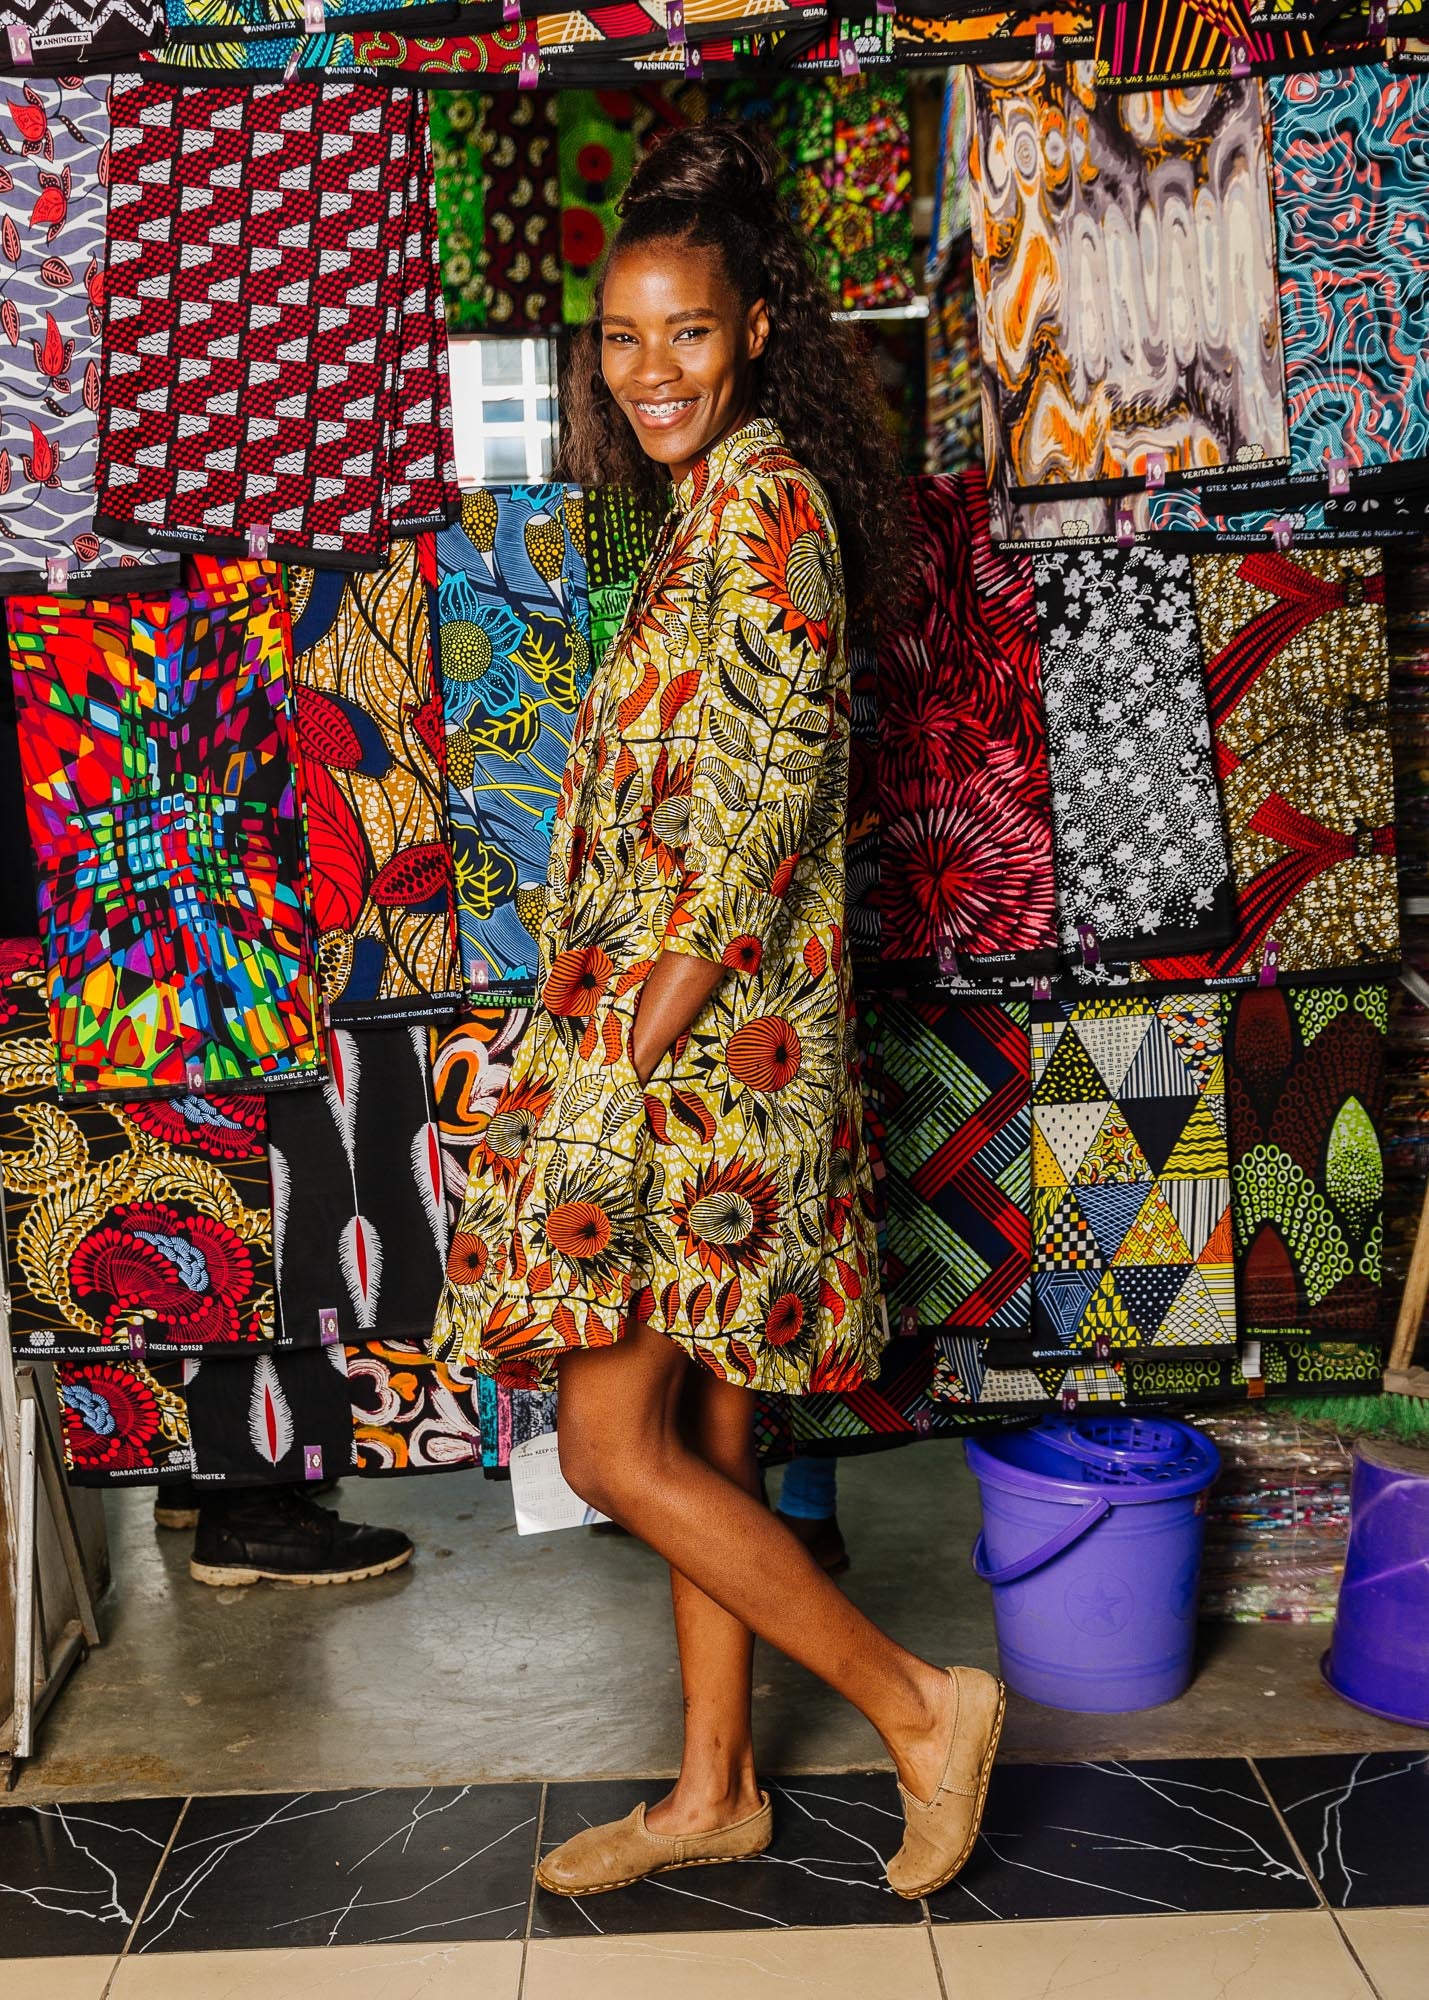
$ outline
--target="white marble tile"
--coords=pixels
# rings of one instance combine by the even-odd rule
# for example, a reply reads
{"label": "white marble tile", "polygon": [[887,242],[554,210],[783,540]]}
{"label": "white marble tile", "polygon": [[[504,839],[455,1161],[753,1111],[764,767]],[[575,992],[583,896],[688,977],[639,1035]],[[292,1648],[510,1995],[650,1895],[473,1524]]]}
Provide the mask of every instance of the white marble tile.
{"label": "white marble tile", "polygon": [[927,1931],[922,1927],[904,1929],[760,1930],[533,1940],[529,1947],[522,2000],[940,2000],[940,1989]]}
{"label": "white marble tile", "polygon": [[1326,1912],[1127,1917],[939,1927],[935,1934],[949,2000],[1166,2000],[1373,2000],[1373,1995]]}
{"label": "white marble tile", "polygon": [[[178,1952],[127,1958],[120,1968],[108,2000],[518,2000],[522,1946],[517,1942],[487,1942],[404,1946],[379,1945],[281,1950]],[[71,2000],[67,1991],[57,1996],[39,1987],[44,2000]],[[76,1988],[72,2000],[97,2000],[98,1987],[93,1996]]]}
{"label": "white marble tile", "polygon": [[[1380,2000],[1424,2000],[1429,1990],[1429,1907],[1340,1912],[1339,1922],[1379,1993]],[[1425,1893],[1429,1895],[1429,1857],[1424,1858]]]}

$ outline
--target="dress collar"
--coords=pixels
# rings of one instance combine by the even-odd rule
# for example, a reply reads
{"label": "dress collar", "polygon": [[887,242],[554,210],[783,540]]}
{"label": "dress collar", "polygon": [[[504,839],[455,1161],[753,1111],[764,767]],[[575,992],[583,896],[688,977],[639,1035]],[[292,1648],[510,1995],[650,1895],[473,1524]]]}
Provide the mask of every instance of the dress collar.
{"label": "dress collar", "polygon": [[709,451],[674,488],[676,510],[682,514],[688,512],[711,490],[737,479],[746,464],[760,452],[783,444],[782,433],[771,418],[755,417],[731,433]]}

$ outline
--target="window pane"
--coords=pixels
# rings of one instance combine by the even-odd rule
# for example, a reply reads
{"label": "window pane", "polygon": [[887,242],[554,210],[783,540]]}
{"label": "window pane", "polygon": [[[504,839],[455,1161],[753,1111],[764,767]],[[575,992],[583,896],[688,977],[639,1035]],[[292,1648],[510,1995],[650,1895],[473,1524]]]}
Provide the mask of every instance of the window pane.
{"label": "window pane", "polygon": [[522,348],[527,344],[520,340],[500,340],[482,339],[479,343],[483,350],[481,361],[483,382],[488,386],[516,386],[522,382]]}
{"label": "window pane", "polygon": [[493,401],[488,398],[483,403],[483,421],[486,426],[512,424],[519,425],[524,421],[525,413],[522,401],[518,400]]}
{"label": "window pane", "polygon": [[527,476],[527,457],[525,440],[520,434],[509,436],[487,436],[484,441],[486,479],[520,479]]}

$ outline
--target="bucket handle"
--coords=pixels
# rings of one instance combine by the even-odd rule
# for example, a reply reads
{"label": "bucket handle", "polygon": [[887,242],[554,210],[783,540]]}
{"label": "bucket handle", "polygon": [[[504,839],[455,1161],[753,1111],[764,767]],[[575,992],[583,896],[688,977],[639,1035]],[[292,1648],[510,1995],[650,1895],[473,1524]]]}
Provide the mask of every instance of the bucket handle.
{"label": "bucket handle", "polygon": [[975,1574],[982,1580],[994,1586],[1011,1583],[1041,1568],[1085,1536],[1111,1509],[1111,1501],[1100,1495],[1086,1508],[1081,1510],[1052,1537],[1038,1548],[998,1570],[990,1569],[987,1565],[984,1534],[980,1532],[973,1547],[971,1561]]}

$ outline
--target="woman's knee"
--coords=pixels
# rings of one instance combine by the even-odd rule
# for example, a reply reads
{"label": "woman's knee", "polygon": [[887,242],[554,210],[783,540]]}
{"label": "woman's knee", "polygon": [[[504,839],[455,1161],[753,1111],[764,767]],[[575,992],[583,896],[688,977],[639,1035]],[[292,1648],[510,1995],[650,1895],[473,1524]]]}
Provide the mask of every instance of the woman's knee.
{"label": "woman's knee", "polygon": [[612,1482],[607,1473],[613,1455],[604,1451],[578,1423],[558,1420],[557,1439],[560,1468],[565,1481],[580,1498],[599,1512],[610,1513]]}

